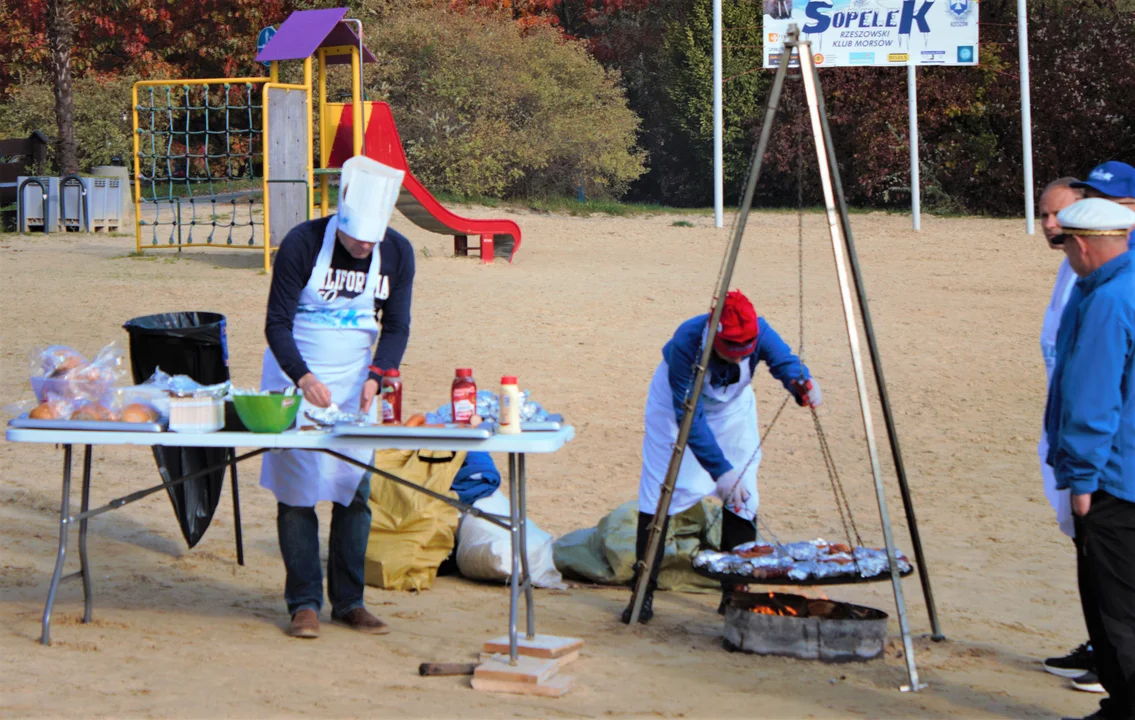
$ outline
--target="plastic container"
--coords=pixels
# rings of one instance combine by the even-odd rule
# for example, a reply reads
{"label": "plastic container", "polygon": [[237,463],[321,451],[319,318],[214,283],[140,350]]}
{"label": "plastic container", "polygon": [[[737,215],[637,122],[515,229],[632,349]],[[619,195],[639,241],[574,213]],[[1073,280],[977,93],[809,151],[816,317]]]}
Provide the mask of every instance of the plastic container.
{"label": "plastic container", "polygon": [[521,420],[520,416],[521,404],[521,398],[517,378],[513,376],[502,376],[501,381],[498,432],[502,434],[519,434],[521,430]]}
{"label": "plastic container", "polygon": [[386,370],[381,384],[382,418],[383,424],[395,424],[400,425],[402,421],[402,382],[400,378],[400,372],[396,369]]}
{"label": "plastic container", "polygon": [[225,426],[225,403],[223,399],[207,397],[177,397],[170,399],[169,429],[174,432],[197,433],[205,433],[216,432]]}
{"label": "plastic container", "polygon": [[[230,379],[227,358],[226,324],[224,315],[208,312],[186,311],[145,316],[129,320],[124,327],[130,338],[130,358],[134,382],[140,384],[149,379],[158,367],[170,375],[183,374],[204,385],[223,383]],[[225,469],[194,478],[167,490],[188,546],[192,548],[200,541],[209,525],[219,502],[225,479]],[[169,478],[181,477],[226,462],[232,450],[228,448],[187,448],[163,446],[153,448],[155,460],[162,475]]]}
{"label": "plastic container", "polygon": [[456,375],[451,388],[451,406],[453,421],[458,424],[470,424],[472,417],[476,414],[477,392],[476,384],[471,369],[465,368],[456,369]]}

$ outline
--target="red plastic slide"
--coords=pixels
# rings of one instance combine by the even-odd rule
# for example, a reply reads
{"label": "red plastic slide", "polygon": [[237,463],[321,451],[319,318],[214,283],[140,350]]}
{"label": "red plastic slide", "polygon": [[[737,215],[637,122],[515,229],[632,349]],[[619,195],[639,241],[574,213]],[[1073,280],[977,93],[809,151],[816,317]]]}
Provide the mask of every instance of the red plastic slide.
{"label": "red plastic slide", "polygon": [[[521,243],[521,230],[514,221],[502,219],[474,219],[461,217],[446,209],[410,171],[402,144],[390,107],[386,102],[366,102],[370,109],[370,116],[365,135],[365,155],[393,167],[404,170],[406,174],[396,206],[398,210],[417,226],[435,233],[455,236],[455,253],[464,254],[469,235],[480,236],[482,263],[491,263],[494,257],[507,258],[510,264]],[[342,110],[328,163],[329,167],[341,167],[344,161],[353,155],[352,148],[353,118],[351,104],[346,104]]]}

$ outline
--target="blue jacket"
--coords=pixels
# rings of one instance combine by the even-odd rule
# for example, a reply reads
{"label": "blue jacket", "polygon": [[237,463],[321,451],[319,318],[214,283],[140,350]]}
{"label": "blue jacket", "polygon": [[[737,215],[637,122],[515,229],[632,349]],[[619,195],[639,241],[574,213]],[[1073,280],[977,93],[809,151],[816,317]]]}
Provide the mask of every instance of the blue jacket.
{"label": "blue jacket", "polygon": [[1101,490],[1124,500],[1135,503],[1135,252],[1129,251],[1077,281],[1061,319],[1057,340],[1057,357],[1045,414],[1045,427],[1050,446],[1047,460],[1054,468],[1057,488],[1070,490],[1076,496]]}
{"label": "blue jacket", "polygon": [[[696,374],[694,367],[700,357],[702,337],[710,315],[704,314],[685,321],[661,351],[669,367],[669,382],[677,424],[681,423],[684,415],[683,404]],[[746,361],[752,374],[759,360],[765,361],[771,374],[791,392],[791,381],[812,376],[808,370],[763,317],[758,317],[758,345]],[[715,479],[733,468],[724,455],[706,421],[703,401],[699,400],[687,445],[703,468]],[[712,387],[724,387],[740,380],[740,367],[712,355],[706,374]]]}

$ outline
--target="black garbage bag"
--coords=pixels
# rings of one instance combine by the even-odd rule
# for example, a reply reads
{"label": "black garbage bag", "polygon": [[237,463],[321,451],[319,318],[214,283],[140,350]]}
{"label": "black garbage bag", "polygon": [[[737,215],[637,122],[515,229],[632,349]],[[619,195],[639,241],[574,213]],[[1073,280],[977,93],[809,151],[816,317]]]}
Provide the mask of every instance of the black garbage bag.
{"label": "black garbage bag", "polygon": [[[157,368],[171,375],[186,375],[205,386],[229,381],[225,316],[208,312],[176,312],[134,318],[124,325],[130,340],[130,356],[134,381],[139,384],[149,379]],[[182,532],[190,549],[199,542],[209,525],[219,502],[226,471],[221,469],[187,481],[177,486],[167,489]],[[165,482],[225,462],[234,450],[226,448],[163,447],[152,448],[159,472]]]}

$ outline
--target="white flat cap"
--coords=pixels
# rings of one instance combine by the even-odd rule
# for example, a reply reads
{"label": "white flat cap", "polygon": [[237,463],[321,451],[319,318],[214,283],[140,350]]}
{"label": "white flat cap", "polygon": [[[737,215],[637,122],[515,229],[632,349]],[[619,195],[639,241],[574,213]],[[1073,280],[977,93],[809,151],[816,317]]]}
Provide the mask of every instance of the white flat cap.
{"label": "white flat cap", "polygon": [[1057,220],[1064,234],[1087,236],[1127,236],[1129,231],[1135,224],[1135,212],[1117,203],[1100,198],[1087,198],[1074,203],[1058,213]]}

